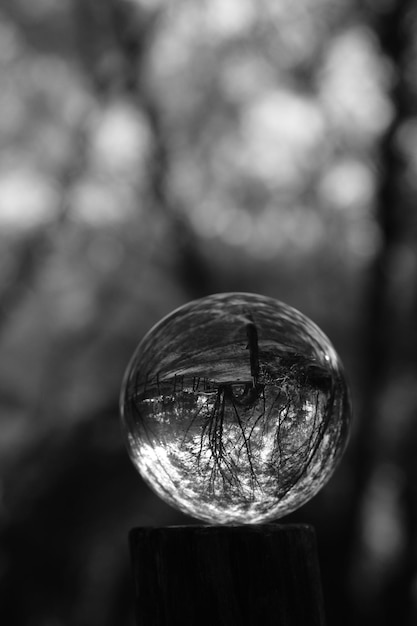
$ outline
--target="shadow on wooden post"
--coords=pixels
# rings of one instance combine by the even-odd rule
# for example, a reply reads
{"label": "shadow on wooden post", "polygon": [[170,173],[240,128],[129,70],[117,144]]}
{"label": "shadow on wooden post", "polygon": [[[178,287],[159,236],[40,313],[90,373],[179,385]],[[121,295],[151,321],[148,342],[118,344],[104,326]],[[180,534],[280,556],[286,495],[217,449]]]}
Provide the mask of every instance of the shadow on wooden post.
{"label": "shadow on wooden post", "polygon": [[314,528],[306,525],[271,525],[244,526],[185,526],[158,528],[146,527],[133,529],[129,536],[135,586],[137,626],[324,626],[324,617],[321,584]]}

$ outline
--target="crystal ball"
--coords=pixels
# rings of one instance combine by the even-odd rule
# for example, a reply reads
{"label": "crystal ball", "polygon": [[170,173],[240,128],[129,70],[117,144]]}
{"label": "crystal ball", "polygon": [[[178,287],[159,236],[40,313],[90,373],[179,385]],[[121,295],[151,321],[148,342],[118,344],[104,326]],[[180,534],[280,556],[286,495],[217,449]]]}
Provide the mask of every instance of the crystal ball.
{"label": "crystal ball", "polygon": [[349,394],[341,363],[330,341],[312,321],[295,309],[277,300],[259,295],[242,293],[224,293],[193,301],[172,312],[151,329],[138,346],[126,371],[121,394],[122,427],[130,457],[143,478],[162,499],[187,514],[209,523],[228,524],[261,523],[282,517],[302,505],[315,495],[333,473],[347,442],[350,418]]}

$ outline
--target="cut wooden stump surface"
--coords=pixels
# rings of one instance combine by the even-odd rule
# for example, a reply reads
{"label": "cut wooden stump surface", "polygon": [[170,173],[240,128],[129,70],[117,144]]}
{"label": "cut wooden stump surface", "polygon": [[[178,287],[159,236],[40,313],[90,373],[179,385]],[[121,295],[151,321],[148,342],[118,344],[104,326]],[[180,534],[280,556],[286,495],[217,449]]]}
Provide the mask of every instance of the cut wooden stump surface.
{"label": "cut wooden stump surface", "polygon": [[134,577],[137,626],[324,626],[322,593],[314,528],[306,525],[269,525],[209,526],[145,527],[133,529],[129,535]]}

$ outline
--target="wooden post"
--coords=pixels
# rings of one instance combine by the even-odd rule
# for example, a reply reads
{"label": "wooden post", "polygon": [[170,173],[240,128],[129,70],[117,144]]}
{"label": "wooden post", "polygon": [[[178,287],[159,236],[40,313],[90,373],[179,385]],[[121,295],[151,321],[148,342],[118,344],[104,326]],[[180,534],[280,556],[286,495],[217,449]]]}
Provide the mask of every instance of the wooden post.
{"label": "wooden post", "polygon": [[306,525],[269,525],[240,526],[185,526],[158,528],[146,527],[133,529],[130,534],[130,543],[135,587],[137,626],[324,626],[322,595],[314,528]]}

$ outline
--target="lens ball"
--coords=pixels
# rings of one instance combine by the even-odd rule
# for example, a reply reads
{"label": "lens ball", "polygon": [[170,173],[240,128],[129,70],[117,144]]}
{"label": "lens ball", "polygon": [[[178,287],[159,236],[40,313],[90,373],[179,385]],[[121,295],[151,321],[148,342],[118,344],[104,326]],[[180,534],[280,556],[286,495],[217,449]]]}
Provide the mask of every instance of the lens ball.
{"label": "lens ball", "polygon": [[282,302],[261,295],[238,293],[215,294],[192,302],[171,313],[150,330],[136,350],[126,372],[121,395],[122,424],[130,457],[144,479],[161,498],[185,513],[206,522],[221,524],[261,523],[279,518],[298,508],[315,495],[331,476],[346,446],[351,412],[348,391],[341,363],[330,341],[316,325],[303,314]]}

